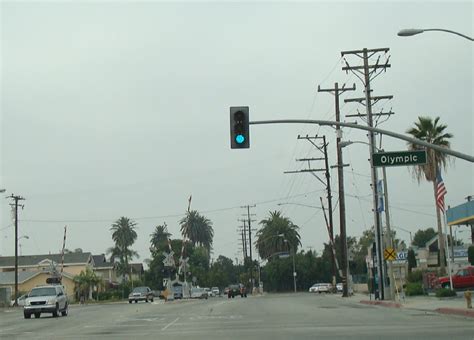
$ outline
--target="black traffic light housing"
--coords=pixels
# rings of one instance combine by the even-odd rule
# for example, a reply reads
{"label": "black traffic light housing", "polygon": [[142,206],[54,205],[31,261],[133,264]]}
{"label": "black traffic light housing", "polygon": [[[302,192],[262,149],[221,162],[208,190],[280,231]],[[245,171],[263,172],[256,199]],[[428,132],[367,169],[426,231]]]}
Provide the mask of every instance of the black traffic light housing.
{"label": "black traffic light housing", "polygon": [[61,277],[56,277],[57,276],[53,277],[50,277],[46,279],[46,283],[49,284],[61,284]]}
{"label": "black traffic light housing", "polygon": [[236,149],[249,148],[250,144],[249,123],[249,107],[230,107],[230,126],[231,148]]}

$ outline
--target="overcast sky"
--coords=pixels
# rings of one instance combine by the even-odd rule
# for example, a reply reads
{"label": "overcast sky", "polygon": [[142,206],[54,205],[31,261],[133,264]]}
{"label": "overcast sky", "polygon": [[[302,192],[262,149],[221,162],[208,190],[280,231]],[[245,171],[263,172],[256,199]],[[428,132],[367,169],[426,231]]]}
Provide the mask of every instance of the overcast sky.
{"label": "overcast sky", "polygon": [[[317,92],[318,85],[326,89],[338,83],[356,84],[357,90],[341,97],[343,120],[355,122],[344,115],[364,112],[365,108],[355,103],[344,104],[342,99],[363,96],[362,82],[352,74],[342,71],[341,51],[368,48],[389,48],[391,67],[372,82],[373,95],[394,95],[393,100],[378,103],[374,112],[393,110],[396,114],[378,127],[404,133],[420,115],[439,116],[453,134],[452,149],[472,155],[474,150],[473,69],[473,43],[452,34],[429,32],[405,39],[397,36],[398,29],[415,27],[451,29],[473,37],[473,2],[358,2],[254,3],[66,2],[1,2],[1,186],[11,193],[25,196],[24,209],[20,211],[20,235],[30,236],[20,241],[23,255],[61,251],[64,225],[68,226],[66,248],[102,253],[113,244],[109,226],[122,215],[137,221],[138,238],[134,246],[143,260],[149,257],[149,236],[156,225],[166,222],[174,238],[180,238],[179,222],[187,208],[188,197],[192,194],[192,206],[214,222],[214,258],[220,255],[242,259],[237,231],[244,210],[241,205],[256,204],[252,211],[259,221],[278,208],[300,227],[303,248],[321,250],[328,237],[320,209],[279,203],[294,203],[319,206],[319,197],[325,197],[323,185],[309,174],[282,174],[286,171],[307,168],[295,158],[322,156],[307,140],[297,140],[297,135],[327,135],[331,165],[335,164],[335,133],[332,128],[303,125],[252,125],[250,150],[231,150],[229,140],[229,106],[249,105],[251,120],[302,118],[335,120],[333,95]],[[387,168],[393,226],[414,232],[420,228],[437,227],[431,183],[416,183],[407,167]],[[344,148],[346,194],[348,235],[359,236],[373,224],[368,146],[357,144]],[[443,175],[447,189],[446,205],[463,204],[467,195],[474,194],[474,164],[457,159]],[[1,206],[0,255],[14,255],[14,232],[8,199]],[[393,151],[406,149],[406,142],[385,137],[383,148]],[[365,131],[344,129],[344,140],[367,141]],[[337,208],[337,172],[331,170],[334,204]],[[358,57],[347,57],[350,65],[362,65]],[[398,236],[409,241],[409,233],[396,228]],[[339,227],[337,209],[334,215],[336,231]],[[466,232],[457,234],[468,240]]]}

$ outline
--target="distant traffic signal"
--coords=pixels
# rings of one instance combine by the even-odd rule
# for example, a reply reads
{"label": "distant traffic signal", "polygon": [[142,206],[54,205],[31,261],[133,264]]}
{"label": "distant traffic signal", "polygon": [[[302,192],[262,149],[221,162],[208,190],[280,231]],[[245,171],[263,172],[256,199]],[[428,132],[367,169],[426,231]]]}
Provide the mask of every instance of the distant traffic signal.
{"label": "distant traffic signal", "polygon": [[249,107],[230,107],[230,125],[231,147],[232,149],[245,148],[249,148],[250,144],[249,127]]}

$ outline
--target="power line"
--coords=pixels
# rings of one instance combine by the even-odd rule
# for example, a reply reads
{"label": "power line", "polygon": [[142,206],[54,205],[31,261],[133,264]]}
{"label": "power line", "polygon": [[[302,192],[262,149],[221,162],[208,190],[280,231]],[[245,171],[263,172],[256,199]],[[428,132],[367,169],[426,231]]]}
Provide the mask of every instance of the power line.
{"label": "power line", "polygon": [[[35,223],[94,223],[109,222],[115,220],[115,218],[101,218],[97,219],[20,219],[24,222]],[[290,196],[282,197],[269,200],[254,202],[254,204],[262,205],[276,202],[286,200],[292,198],[300,197],[319,192],[323,191],[325,190],[315,190]],[[157,216],[153,216],[131,217],[131,219],[136,220],[158,219],[167,218],[183,217],[186,216],[186,213],[178,213],[174,214],[162,215]],[[200,211],[200,213],[206,214],[210,213],[233,210],[241,208],[240,204],[239,206],[228,207],[208,210]],[[3,230],[13,227],[10,225],[1,229]]]}

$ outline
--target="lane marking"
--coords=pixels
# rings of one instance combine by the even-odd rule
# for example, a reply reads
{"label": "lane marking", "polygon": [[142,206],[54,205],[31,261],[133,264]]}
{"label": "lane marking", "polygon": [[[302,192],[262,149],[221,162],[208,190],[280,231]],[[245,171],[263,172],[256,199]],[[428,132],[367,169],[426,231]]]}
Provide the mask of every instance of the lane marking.
{"label": "lane marking", "polygon": [[163,326],[162,331],[166,330],[166,329],[176,323],[179,319],[179,318],[178,316],[175,320],[168,324],[164,327]]}

